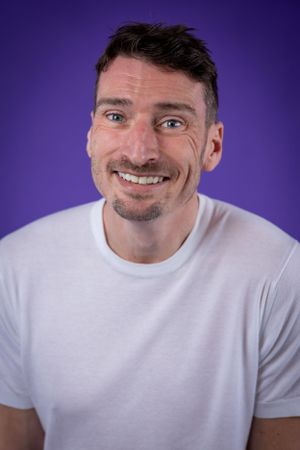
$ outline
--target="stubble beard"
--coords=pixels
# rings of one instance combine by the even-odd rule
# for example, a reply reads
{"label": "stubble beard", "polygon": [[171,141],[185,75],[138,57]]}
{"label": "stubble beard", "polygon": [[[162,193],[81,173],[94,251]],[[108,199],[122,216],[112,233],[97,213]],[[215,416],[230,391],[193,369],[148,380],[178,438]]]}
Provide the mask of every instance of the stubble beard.
{"label": "stubble beard", "polygon": [[[130,201],[123,200],[119,198],[111,199],[111,204],[113,209],[118,215],[124,219],[131,221],[137,221],[141,222],[154,220],[158,218],[162,215],[162,205],[158,202],[155,203],[145,208],[134,207],[130,205]],[[92,175],[95,185],[102,196],[106,197],[104,194],[105,189],[103,189],[102,180],[102,170],[97,166],[97,162],[92,158]],[[131,194],[131,198],[136,202],[142,202],[146,200],[146,197],[141,195],[135,194]],[[109,172],[109,168],[105,170]]]}
{"label": "stubble beard", "polygon": [[[163,215],[164,209],[160,202],[156,202],[145,208],[141,208],[141,209],[130,206],[130,202],[116,198],[111,203],[114,210],[120,217],[128,221],[147,222],[157,219]],[[92,168],[93,176],[96,186],[99,173],[96,169],[97,163],[93,164],[94,161],[92,159]],[[131,195],[135,201],[144,201],[145,197],[141,195],[137,194],[135,195]],[[200,165],[202,166],[204,154],[205,145],[204,144],[202,150],[200,154]],[[109,163],[107,170],[112,170],[116,164],[114,161]],[[123,166],[131,168],[132,165],[125,160],[125,165],[123,162]],[[142,173],[141,174],[145,171],[145,167],[141,168],[134,168]],[[176,175],[176,171],[170,169],[171,179],[175,172]],[[101,185],[98,189],[100,193],[102,192]],[[194,190],[189,197],[191,197],[194,192]]]}
{"label": "stubble beard", "polygon": [[[155,201],[151,204],[147,206],[143,205],[143,203],[149,201],[151,199],[151,195],[143,194],[137,194],[130,193],[128,200],[117,198],[113,199],[111,204],[115,212],[124,219],[129,221],[148,222],[159,218],[163,213],[163,204],[159,201]],[[136,166],[126,159],[115,161],[110,161],[107,167],[107,172],[120,171],[126,172],[128,170],[141,175],[142,176],[150,172],[154,175],[164,173],[171,179],[177,175],[177,170],[165,163],[148,163],[142,166]],[[134,205],[131,202],[133,201]]]}
{"label": "stubble beard", "polygon": [[[121,217],[126,220],[132,221],[136,221],[140,222],[144,221],[146,222],[154,220],[158,218],[162,215],[162,208],[160,203],[155,203],[141,210],[134,209],[129,206],[127,202],[120,199],[116,199],[112,202],[112,206],[115,212]],[[135,201],[144,200],[141,198],[136,198]]]}

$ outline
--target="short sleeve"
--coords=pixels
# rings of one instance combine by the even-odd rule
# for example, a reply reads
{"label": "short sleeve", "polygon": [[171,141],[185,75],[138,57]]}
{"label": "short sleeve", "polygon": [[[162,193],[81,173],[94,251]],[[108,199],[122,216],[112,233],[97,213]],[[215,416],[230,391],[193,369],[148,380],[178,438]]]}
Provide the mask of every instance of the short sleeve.
{"label": "short sleeve", "polygon": [[18,291],[17,286],[13,286],[13,278],[9,269],[5,268],[3,253],[0,252],[0,403],[9,406],[16,408],[25,409],[33,407],[32,403],[28,394],[24,380],[21,360],[20,331],[18,325],[18,313],[14,299]]}
{"label": "short sleeve", "polygon": [[261,418],[272,418],[300,416],[300,247],[297,242],[271,290],[271,301],[267,312],[262,319],[260,339],[260,357],[255,410],[254,415]]}

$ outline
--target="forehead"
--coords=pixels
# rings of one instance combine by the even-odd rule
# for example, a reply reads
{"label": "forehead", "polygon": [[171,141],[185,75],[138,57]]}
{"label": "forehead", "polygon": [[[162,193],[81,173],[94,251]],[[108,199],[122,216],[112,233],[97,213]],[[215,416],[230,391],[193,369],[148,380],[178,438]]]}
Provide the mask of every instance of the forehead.
{"label": "forehead", "polygon": [[143,60],[129,57],[118,56],[109,66],[107,70],[101,73],[98,86],[97,99],[104,97],[113,97],[128,98],[133,102],[146,101],[153,104],[161,101],[170,102],[183,102],[191,105],[191,107],[205,111],[204,94],[204,89],[201,83],[192,79],[180,71],[170,71]]}

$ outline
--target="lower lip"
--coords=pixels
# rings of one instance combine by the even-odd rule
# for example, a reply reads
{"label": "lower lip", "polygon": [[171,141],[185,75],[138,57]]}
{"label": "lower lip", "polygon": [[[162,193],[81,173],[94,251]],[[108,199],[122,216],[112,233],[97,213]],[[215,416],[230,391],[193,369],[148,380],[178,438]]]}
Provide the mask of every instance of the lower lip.
{"label": "lower lip", "polygon": [[120,184],[128,189],[141,192],[150,191],[155,190],[153,189],[158,189],[164,186],[168,180],[154,184],[144,184],[134,183],[126,180],[121,177],[117,174],[115,174]]}

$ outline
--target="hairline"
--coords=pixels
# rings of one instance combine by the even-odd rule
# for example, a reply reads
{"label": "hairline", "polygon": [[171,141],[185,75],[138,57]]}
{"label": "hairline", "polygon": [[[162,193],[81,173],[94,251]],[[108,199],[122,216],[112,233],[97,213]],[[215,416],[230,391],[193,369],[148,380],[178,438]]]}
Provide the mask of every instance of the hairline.
{"label": "hairline", "polygon": [[93,111],[96,112],[97,106],[97,95],[99,86],[100,78],[102,72],[106,72],[114,61],[119,57],[124,57],[130,59],[135,59],[143,61],[153,65],[167,72],[178,72],[183,74],[192,80],[200,83],[203,87],[203,98],[205,105],[206,110],[205,113],[205,122],[207,127],[217,122],[217,110],[215,107],[214,120],[209,117],[212,107],[209,101],[210,96],[210,88],[206,85],[205,81],[201,80],[187,71],[171,67],[170,65],[159,64],[151,60],[152,59],[144,55],[134,54],[128,54],[121,51],[113,58],[108,61],[105,65],[102,70],[97,73],[97,78],[95,87],[94,102],[94,106]]}

